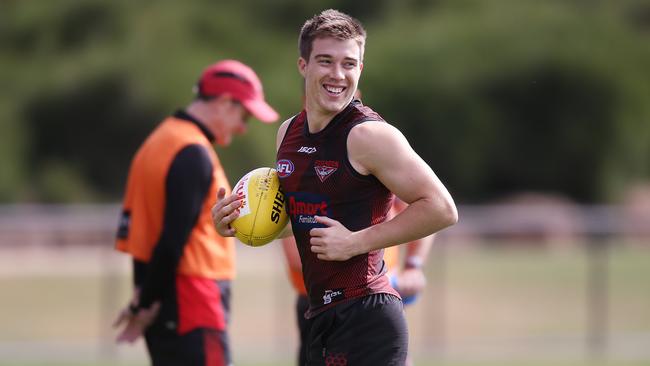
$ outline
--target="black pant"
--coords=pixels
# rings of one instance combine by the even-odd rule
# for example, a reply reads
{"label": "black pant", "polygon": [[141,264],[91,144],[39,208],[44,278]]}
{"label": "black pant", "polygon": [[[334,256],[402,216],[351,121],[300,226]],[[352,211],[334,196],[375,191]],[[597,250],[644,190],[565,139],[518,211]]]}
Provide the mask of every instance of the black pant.
{"label": "black pant", "polygon": [[401,366],[405,364],[408,348],[408,331],[401,300],[393,295],[385,294],[375,294],[355,300],[337,305],[327,310],[311,319],[308,345],[307,366],[334,366],[338,365],[357,366]]}
{"label": "black pant", "polygon": [[214,329],[204,328],[197,328],[185,334],[181,335],[174,332],[149,331],[145,334],[145,338],[152,365],[155,366],[226,366],[224,353],[223,332]]}

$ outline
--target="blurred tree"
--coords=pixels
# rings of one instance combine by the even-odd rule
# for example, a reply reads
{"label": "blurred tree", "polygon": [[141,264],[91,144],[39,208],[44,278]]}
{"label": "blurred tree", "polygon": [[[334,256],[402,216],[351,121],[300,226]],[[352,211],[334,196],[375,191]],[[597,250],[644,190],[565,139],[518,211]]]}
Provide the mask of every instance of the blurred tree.
{"label": "blurred tree", "polygon": [[[98,199],[113,199],[118,196],[125,182],[128,165],[137,147],[161,116],[147,101],[140,101],[130,96],[128,84],[121,75],[108,75],[83,83],[70,90],[62,90],[56,94],[46,93],[36,96],[26,103],[25,114],[26,122],[32,137],[32,145],[28,161],[31,168],[30,182],[37,185],[36,190],[41,193],[37,198],[43,201],[55,201],[63,199],[69,201],[94,197]],[[78,187],[81,192],[90,192],[75,198],[69,187]],[[56,174],[52,172],[55,166],[64,172]],[[49,184],[54,182],[58,183],[54,186],[37,186],[41,184]]]}
{"label": "blurred tree", "polygon": [[563,66],[545,65],[543,69],[530,71],[526,74],[513,75],[491,83],[478,90],[478,96],[484,103],[486,123],[493,123],[493,129],[499,131],[481,153],[485,157],[480,167],[484,172],[480,186],[483,191],[476,194],[500,196],[519,191],[540,191],[561,192],[579,201],[594,201],[601,193],[599,184],[606,157],[614,153],[614,144],[609,142],[615,131],[615,126],[610,122],[615,119],[614,107],[617,103],[614,87],[596,75],[589,75],[579,70],[572,71]]}
{"label": "blurred tree", "polygon": [[437,7],[430,12],[407,18],[397,18],[372,32],[381,44],[369,42],[362,88],[367,101],[376,106],[394,123],[400,126],[416,148],[443,178],[460,201],[480,202],[494,199],[513,192],[534,190],[561,193],[583,202],[611,200],[634,178],[649,177],[649,136],[650,69],[641,65],[650,62],[648,42],[619,17],[612,16],[593,4],[586,8],[579,2],[550,2],[540,3],[459,1]]}
{"label": "blurred tree", "polygon": [[[248,0],[227,3],[202,0],[184,2],[152,1],[63,0],[55,2],[28,2],[9,0],[0,2],[0,159],[0,201],[41,200],[61,202],[119,199],[130,158],[143,136],[162,118],[191,99],[191,88],[201,68],[221,58],[238,58],[252,65],[262,77],[268,98],[286,119],[300,108],[301,81],[296,69],[298,30],[306,18],[327,7],[339,8],[363,20],[369,33],[364,72],[360,84],[366,102],[403,130],[418,152],[429,162],[461,203],[492,200],[513,191],[534,190],[558,192],[585,203],[611,200],[636,180],[650,180],[650,52],[650,5],[644,0],[597,1],[571,0],[528,1],[512,0],[495,1],[465,0],[346,1]],[[255,125],[251,132],[220,154],[233,182],[255,166],[274,165],[275,127]]]}

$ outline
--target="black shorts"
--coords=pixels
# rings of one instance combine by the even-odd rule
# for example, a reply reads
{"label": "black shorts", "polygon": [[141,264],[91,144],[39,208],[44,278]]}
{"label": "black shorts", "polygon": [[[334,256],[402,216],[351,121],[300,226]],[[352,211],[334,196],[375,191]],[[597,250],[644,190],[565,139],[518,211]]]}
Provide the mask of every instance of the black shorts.
{"label": "black shorts", "polygon": [[309,341],[308,345],[307,366],[336,366],[340,365],[355,366],[401,366],[405,364],[408,348],[408,331],[401,300],[393,295],[381,293],[367,296],[357,300],[343,303],[327,310],[311,319]]}

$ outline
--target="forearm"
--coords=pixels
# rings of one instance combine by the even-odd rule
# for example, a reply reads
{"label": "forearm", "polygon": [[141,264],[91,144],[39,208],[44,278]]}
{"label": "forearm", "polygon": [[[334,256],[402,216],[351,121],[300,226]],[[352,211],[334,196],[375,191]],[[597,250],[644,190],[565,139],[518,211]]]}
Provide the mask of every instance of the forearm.
{"label": "forearm", "polygon": [[[140,291],[140,295],[138,305],[139,308],[149,308],[153,303],[161,298],[166,288],[170,288],[174,283],[176,272],[176,268],[180,259],[180,254],[177,249],[182,251],[183,243],[177,244],[163,239],[155,248],[152,258],[147,267],[147,272]],[[176,245],[180,245],[178,249],[173,248]]]}
{"label": "forearm", "polygon": [[[405,209],[390,220],[380,224],[372,226],[352,234],[359,248],[359,254],[368,252],[404,243],[416,241],[429,236],[457,222],[457,214],[455,206],[452,201],[438,200],[423,198],[412,203]],[[426,240],[415,246],[414,250],[422,251],[427,254],[431,244],[426,245]]]}

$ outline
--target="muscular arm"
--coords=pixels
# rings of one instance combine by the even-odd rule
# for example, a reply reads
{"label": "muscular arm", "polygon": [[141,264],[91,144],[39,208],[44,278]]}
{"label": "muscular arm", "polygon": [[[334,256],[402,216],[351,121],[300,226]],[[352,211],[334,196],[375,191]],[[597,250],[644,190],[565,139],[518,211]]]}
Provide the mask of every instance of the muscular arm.
{"label": "muscular arm", "polygon": [[162,233],[149,262],[140,291],[139,307],[148,308],[154,301],[158,300],[167,289],[171,288],[175,279],[176,270],[184,249],[187,240],[198,218],[212,179],[212,164],[208,154],[204,147],[197,145],[190,145],[179,152],[170,166],[166,181],[166,201]]}
{"label": "muscular arm", "polygon": [[[406,269],[417,267],[421,267],[425,264],[434,241],[435,234],[412,241],[404,244],[405,248],[404,265]],[[395,199],[391,210],[388,219],[391,219],[408,207],[406,203],[399,199]]]}
{"label": "muscular arm", "polygon": [[349,135],[347,144],[349,161],[359,173],[366,175],[372,174],[400,199],[408,204],[407,208],[388,221],[356,232],[350,232],[338,222],[329,218],[317,216],[316,221],[328,227],[310,230],[312,249],[319,259],[330,260],[345,260],[356,255],[425,237],[454,224],[458,219],[456,207],[450,194],[429,166],[413,150],[403,135],[394,127],[388,123],[361,123],[352,129]]}
{"label": "muscular arm", "polygon": [[457,222],[457,210],[450,194],[432,170],[411,147],[399,130],[387,123],[364,123],[353,128],[348,139],[348,150],[352,164],[361,174],[371,174],[377,177],[387,188],[409,206],[390,220],[355,233],[355,242],[363,244],[362,253],[399,243],[409,242],[432,234]]}

